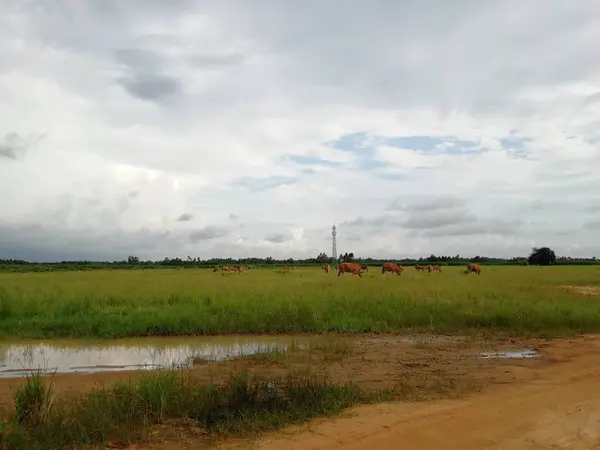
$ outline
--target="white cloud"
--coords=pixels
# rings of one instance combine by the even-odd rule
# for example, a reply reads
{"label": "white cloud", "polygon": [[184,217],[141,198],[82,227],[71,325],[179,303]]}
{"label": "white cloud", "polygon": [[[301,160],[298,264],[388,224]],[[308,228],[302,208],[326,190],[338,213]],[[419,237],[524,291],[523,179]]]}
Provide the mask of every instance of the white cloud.
{"label": "white cloud", "polygon": [[[490,5],[468,0],[410,3],[385,0],[351,6],[332,0],[310,6],[287,1],[263,6],[241,2],[143,1],[39,2],[7,2],[0,17],[0,222],[0,256],[38,258],[124,258],[132,252],[144,258],[171,256],[312,256],[329,249],[330,223],[338,222],[339,249],[361,255],[401,257],[428,254],[523,255],[534,245],[549,245],[558,251],[588,256],[599,250],[591,245],[598,221],[596,168],[600,166],[600,50],[593,44],[600,39],[600,7],[596,1],[528,3],[511,0]],[[409,205],[413,200],[433,205],[428,211],[387,209],[391,204]],[[399,145],[394,139],[413,136],[424,137]],[[454,208],[443,205],[447,198],[454,199]]]}

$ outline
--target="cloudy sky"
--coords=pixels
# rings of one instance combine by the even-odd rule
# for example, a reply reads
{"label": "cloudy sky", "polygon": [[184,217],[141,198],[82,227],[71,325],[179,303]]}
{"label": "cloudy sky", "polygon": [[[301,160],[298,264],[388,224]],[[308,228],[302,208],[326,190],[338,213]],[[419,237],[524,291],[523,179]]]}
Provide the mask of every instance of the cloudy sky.
{"label": "cloudy sky", "polygon": [[533,246],[549,245],[560,254],[600,257],[600,4],[597,0],[510,0],[487,2],[471,0],[272,1],[116,0],[5,0],[0,23],[0,256],[33,259],[121,259],[132,253],[142,258],[232,256],[305,257],[331,251],[331,224],[338,224],[338,249],[362,256],[403,257],[443,254],[510,256],[526,255]]}

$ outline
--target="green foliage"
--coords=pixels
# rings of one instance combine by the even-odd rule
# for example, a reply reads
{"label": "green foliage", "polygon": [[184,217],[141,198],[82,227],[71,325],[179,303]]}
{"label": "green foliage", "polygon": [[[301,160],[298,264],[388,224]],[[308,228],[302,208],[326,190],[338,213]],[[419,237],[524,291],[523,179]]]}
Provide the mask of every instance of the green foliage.
{"label": "green foliage", "polygon": [[571,290],[563,289],[561,285],[600,285],[599,269],[592,267],[498,267],[484,266],[480,276],[463,276],[464,267],[448,267],[441,273],[421,273],[408,267],[400,277],[383,276],[376,271],[366,272],[362,279],[346,275],[327,274],[316,268],[301,268],[284,276],[276,270],[253,270],[223,276],[210,270],[108,271],[0,274],[1,298],[0,335],[7,337],[112,337],[241,333],[400,332],[408,331],[461,332],[483,329],[525,335],[557,335],[600,331],[600,302]]}
{"label": "green foliage", "polygon": [[[204,268],[212,268],[216,266],[241,264],[247,268],[260,269],[278,267],[292,264],[298,267],[314,267],[332,261],[326,254],[322,252],[314,258],[309,258],[302,260],[295,260],[291,258],[277,260],[271,257],[235,259],[229,258],[213,258],[206,260],[189,256],[185,259],[167,257],[160,261],[142,261],[136,256],[130,255],[125,261],[66,261],[50,263],[40,263],[11,259],[0,259],[0,272],[38,272],[61,271],[119,270],[137,270],[183,268],[187,269]],[[524,257],[502,258],[494,258],[477,255],[473,257],[449,256],[437,256],[433,254],[427,257],[416,259],[406,258],[392,260],[405,266],[413,266],[417,264],[438,264],[452,266],[464,266],[468,263],[474,263],[488,265],[524,265],[528,259]],[[375,267],[383,265],[389,259],[365,258],[357,257],[352,253],[344,253],[339,255],[338,261],[353,261]],[[557,257],[552,264],[565,265],[596,265],[600,262],[594,257],[586,259],[566,257]]]}
{"label": "green foliage", "polygon": [[555,263],[557,259],[554,251],[548,247],[544,247],[540,248],[533,248],[528,260],[529,265],[542,265],[547,266]]}
{"label": "green foliage", "polygon": [[46,381],[43,375],[39,371],[27,376],[26,382],[15,391],[15,408],[16,412],[15,419],[17,423],[21,424],[25,423],[34,427],[46,420],[52,408],[53,402],[52,384]]}
{"label": "green foliage", "polygon": [[[213,384],[203,385],[182,373],[167,371],[157,371],[140,380],[117,384],[109,388],[94,389],[73,400],[61,399],[52,405],[43,406],[48,413],[35,422],[15,418],[5,429],[2,443],[7,450],[38,450],[69,449],[84,445],[96,445],[110,442],[121,444],[148,439],[151,425],[163,423],[168,420],[185,420],[216,435],[238,435],[255,433],[309,420],[315,417],[335,414],[352,405],[378,400],[392,394],[384,391],[367,392],[353,384],[336,385],[326,378],[309,373],[296,372],[277,378],[252,377],[246,373],[234,373],[224,385]],[[39,397],[34,394],[30,403],[39,403]],[[43,390],[51,393],[51,387],[45,385]]]}

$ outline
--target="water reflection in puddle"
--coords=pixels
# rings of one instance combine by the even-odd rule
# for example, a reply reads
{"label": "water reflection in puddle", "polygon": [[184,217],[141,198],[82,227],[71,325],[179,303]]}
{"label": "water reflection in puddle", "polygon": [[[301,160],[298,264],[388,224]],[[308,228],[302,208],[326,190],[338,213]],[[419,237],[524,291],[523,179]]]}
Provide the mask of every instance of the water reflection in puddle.
{"label": "water reflection in puddle", "polygon": [[306,338],[282,337],[228,337],[148,338],[94,342],[70,341],[0,342],[0,378],[22,377],[34,371],[65,373],[72,372],[99,372],[146,369],[191,367],[195,360],[217,361],[238,356],[252,354],[277,349],[283,350],[294,341],[301,345]]}
{"label": "water reflection in puddle", "polygon": [[497,352],[484,352],[480,354],[480,357],[485,359],[508,358],[514,358],[519,359],[536,357],[540,356],[539,353],[532,349],[524,349],[520,350],[509,351]]}

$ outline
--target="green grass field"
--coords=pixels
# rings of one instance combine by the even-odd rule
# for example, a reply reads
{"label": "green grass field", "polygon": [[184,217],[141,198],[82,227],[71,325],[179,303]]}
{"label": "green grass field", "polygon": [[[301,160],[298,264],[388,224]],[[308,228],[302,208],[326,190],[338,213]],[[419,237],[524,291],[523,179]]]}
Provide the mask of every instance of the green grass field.
{"label": "green grass field", "polygon": [[6,337],[119,337],[153,335],[217,334],[238,333],[403,332],[422,331],[464,333],[476,331],[500,331],[521,335],[551,336],[600,331],[600,296],[579,294],[562,286],[600,286],[600,270],[596,267],[483,267],[481,275],[464,275],[464,267],[444,267],[443,273],[419,273],[409,266],[401,277],[391,274],[382,275],[373,267],[362,279],[346,274],[340,277],[333,273],[326,275],[317,268],[301,269],[286,274],[276,270],[249,270],[241,274],[234,273],[223,276],[206,269],[139,271],[107,271],[0,274],[0,335]]}

